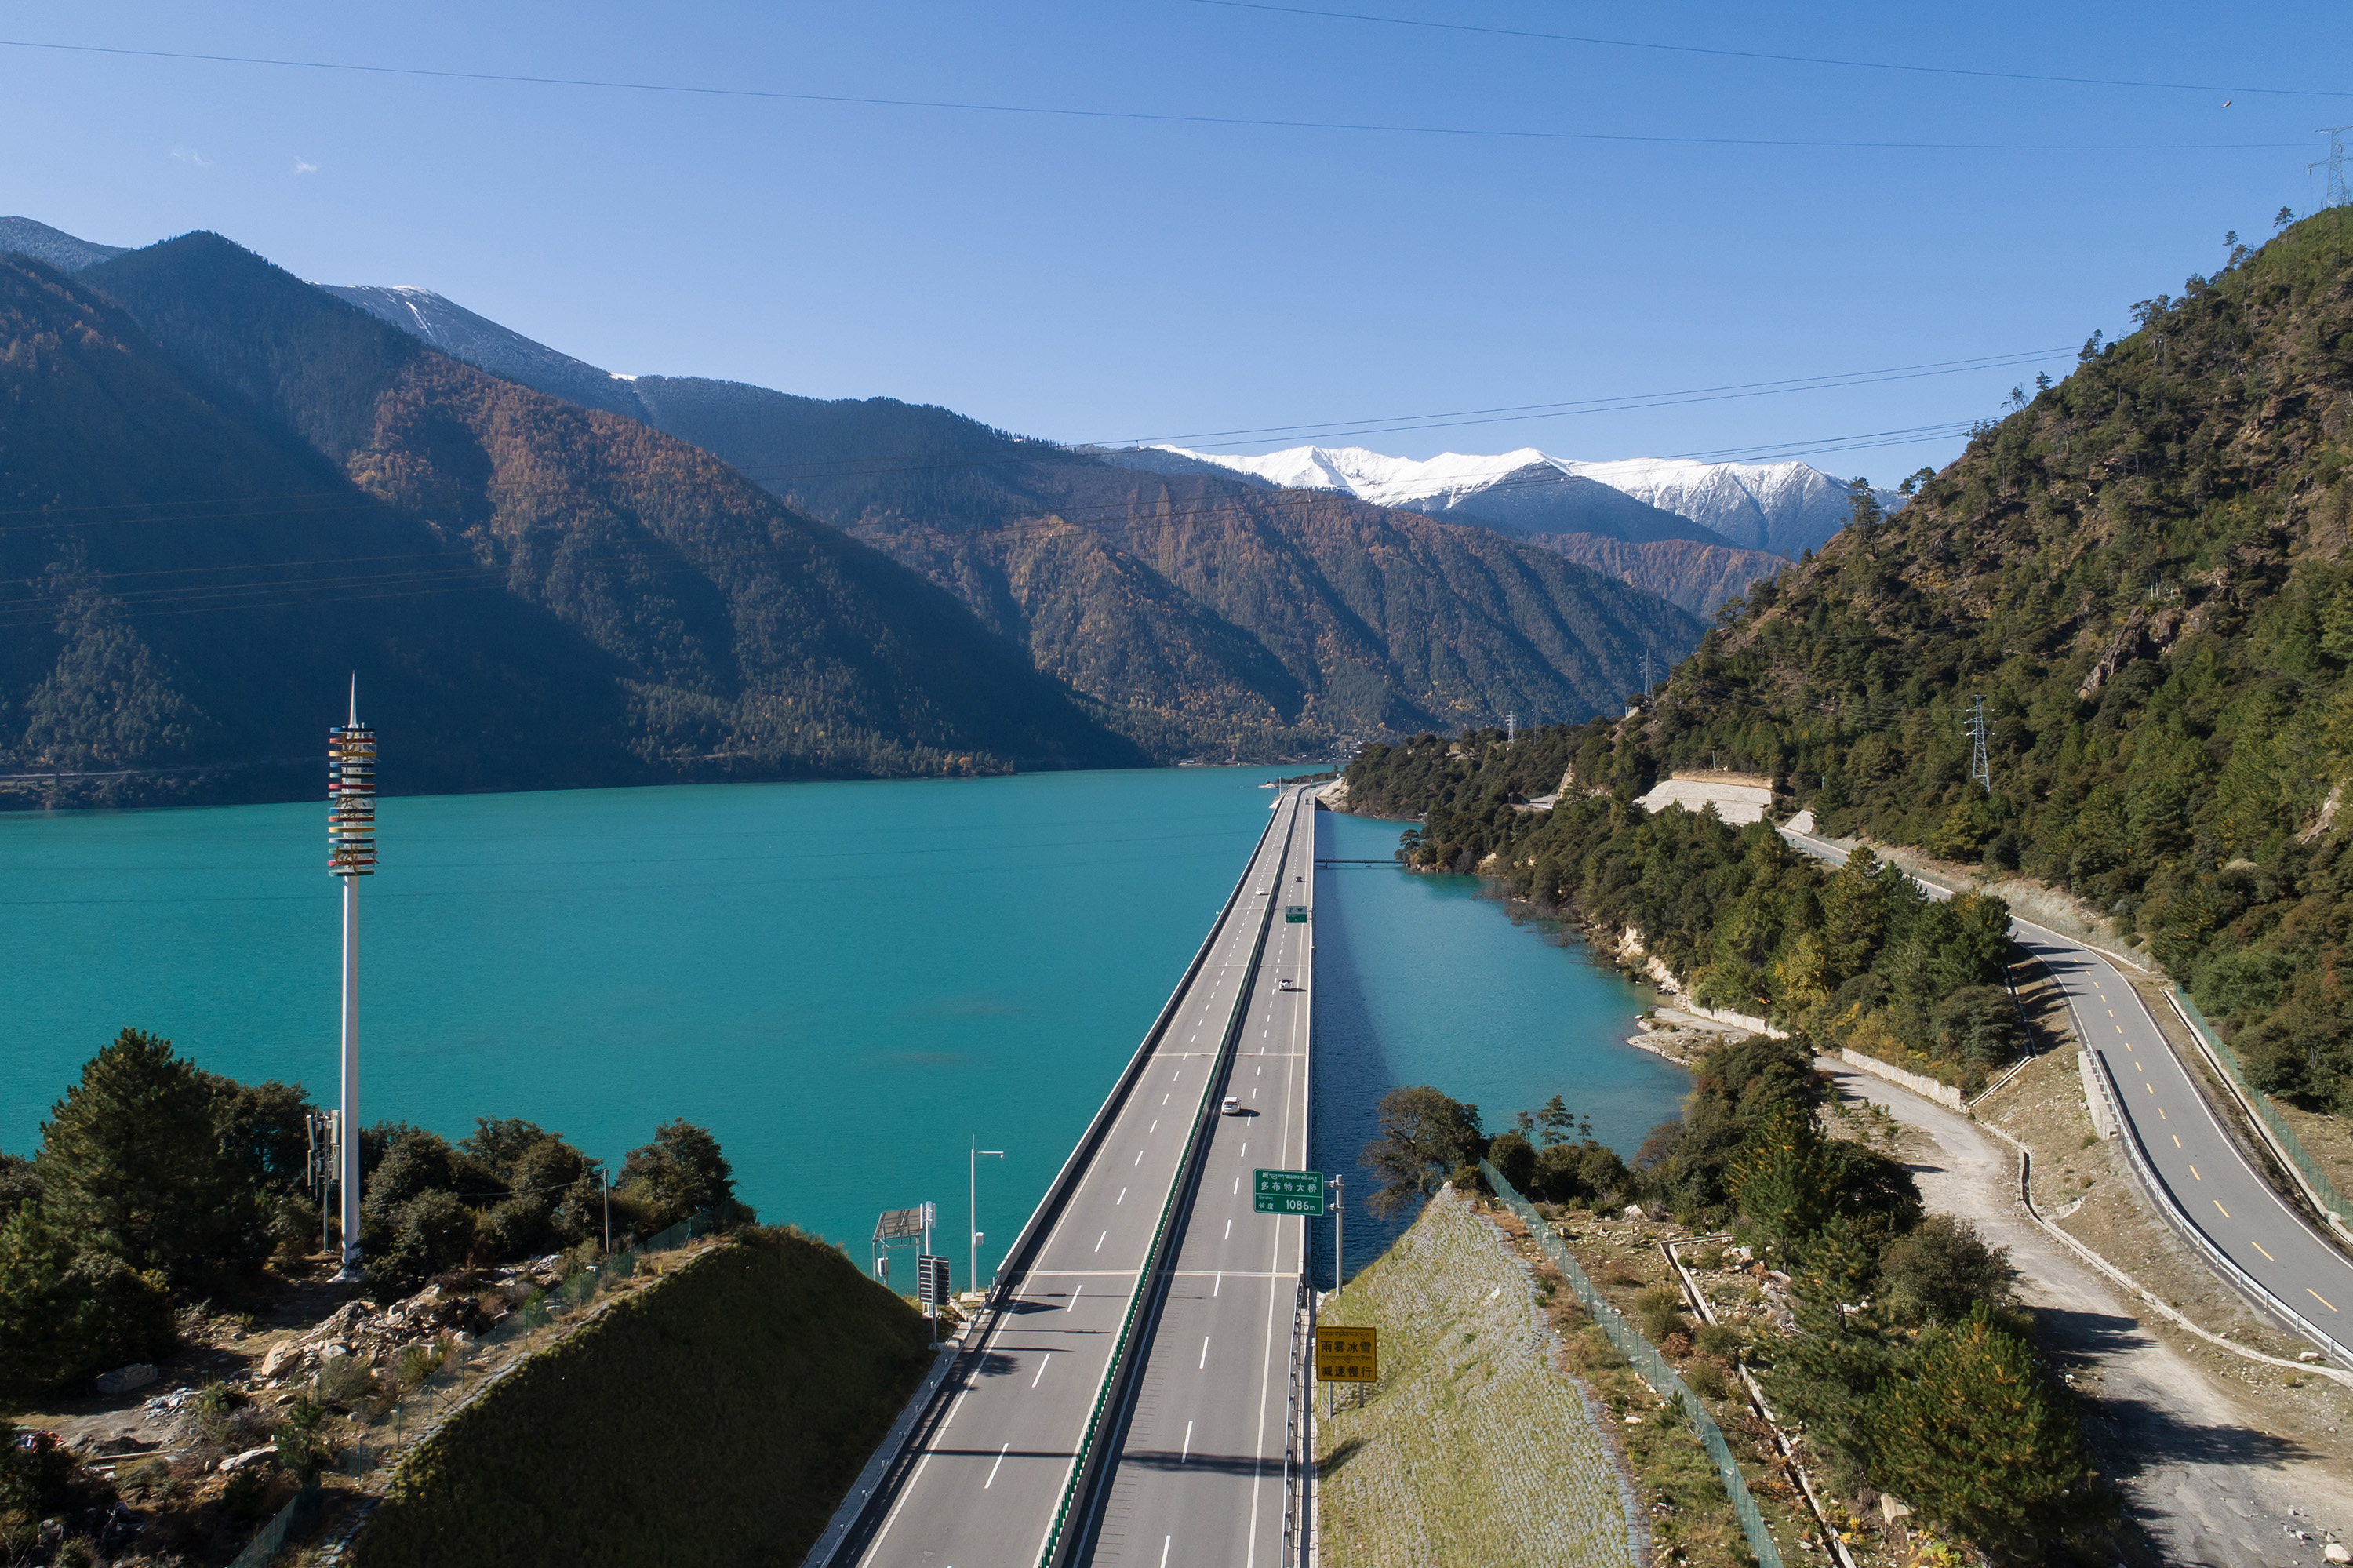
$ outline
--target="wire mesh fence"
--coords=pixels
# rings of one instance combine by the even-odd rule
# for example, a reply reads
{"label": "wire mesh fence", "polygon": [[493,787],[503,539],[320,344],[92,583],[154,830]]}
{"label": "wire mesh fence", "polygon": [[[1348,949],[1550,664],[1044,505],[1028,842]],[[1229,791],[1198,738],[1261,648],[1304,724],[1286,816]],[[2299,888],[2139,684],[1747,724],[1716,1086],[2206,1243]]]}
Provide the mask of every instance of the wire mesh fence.
{"label": "wire mesh fence", "polygon": [[2186,991],[2174,987],[2175,1001],[2188,1020],[2201,1033],[2213,1056],[2232,1078],[2243,1101],[2256,1110],[2277,1139],[2278,1147],[2289,1157],[2321,1199],[2322,1206],[2348,1220],[2353,1220],[2353,1209],[2264,1094],[2253,1087],[2245,1077],[2233,1049],[2211,1024]]}
{"label": "wire mesh fence", "polygon": [[1526,1225],[1529,1235],[1558,1270],[1603,1332],[1662,1400],[1679,1404],[1721,1478],[1736,1519],[1762,1568],[1782,1568],[1782,1559],[1719,1426],[1665,1358],[1641,1335],[1590,1282],[1550,1225],[1491,1164],[1482,1159],[1480,1168],[1493,1192]]}

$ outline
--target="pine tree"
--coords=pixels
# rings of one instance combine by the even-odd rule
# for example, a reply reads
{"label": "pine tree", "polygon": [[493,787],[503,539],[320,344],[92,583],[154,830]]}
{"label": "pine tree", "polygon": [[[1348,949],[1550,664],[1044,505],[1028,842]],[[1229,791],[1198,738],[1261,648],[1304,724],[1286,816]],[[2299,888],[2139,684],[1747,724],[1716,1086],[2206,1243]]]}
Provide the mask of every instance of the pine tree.
{"label": "pine tree", "polygon": [[1873,1479],[1901,1497],[1926,1518],[1947,1525],[1979,1546],[1996,1546],[2063,1513],[2087,1480],[2087,1453],[2071,1403],[2055,1388],[2027,1342],[2000,1328],[1982,1303],[1958,1324],[1924,1333],[1903,1377],[1884,1380],[1868,1400],[1862,1422],[1873,1453]]}
{"label": "pine tree", "polygon": [[17,1394],[45,1393],[73,1380],[168,1349],[174,1337],[171,1307],[160,1274],[136,1272],[106,1252],[77,1249],[71,1230],[51,1223],[36,1202],[23,1206],[0,1227],[0,1389]]}
{"label": "pine tree", "polygon": [[1804,1424],[1809,1440],[1851,1478],[1869,1470],[1864,1422],[1866,1404],[1897,1361],[1901,1348],[1893,1341],[1869,1298],[1876,1265],[1871,1247],[1843,1221],[1832,1221],[1809,1248],[1792,1280],[1791,1302],[1797,1332],[1778,1349],[1766,1387],[1777,1412]]}
{"label": "pine tree", "polygon": [[52,1109],[37,1164],[43,1184],[42,1206],[50,1220],[81,1245],[111,1253],[137,1271],[174,1271],[216,1256],[247,1228],[255,1199],[236,1158],[223,1150],[212,1088],[190,1062],[175,1054],[169,1041],[127,1028],[86,1065],[79,1080]]}

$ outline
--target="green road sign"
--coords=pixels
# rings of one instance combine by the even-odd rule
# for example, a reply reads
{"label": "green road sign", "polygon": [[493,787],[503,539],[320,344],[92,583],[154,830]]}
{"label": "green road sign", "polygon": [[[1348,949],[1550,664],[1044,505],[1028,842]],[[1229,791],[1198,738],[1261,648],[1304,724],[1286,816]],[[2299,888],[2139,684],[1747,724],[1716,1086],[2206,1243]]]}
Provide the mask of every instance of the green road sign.
{"label": "green road sign", "polygon": [[1307,923],[1309,916],[1308,907],[1302,906],[1285,906],[1285,923]]}
{"label": "green road sign", "polygon": [[1322,1217],[1325,1213],[1325,1178],[1323,1172],[1260,1169],[1254,1171],[1254,1212]]}

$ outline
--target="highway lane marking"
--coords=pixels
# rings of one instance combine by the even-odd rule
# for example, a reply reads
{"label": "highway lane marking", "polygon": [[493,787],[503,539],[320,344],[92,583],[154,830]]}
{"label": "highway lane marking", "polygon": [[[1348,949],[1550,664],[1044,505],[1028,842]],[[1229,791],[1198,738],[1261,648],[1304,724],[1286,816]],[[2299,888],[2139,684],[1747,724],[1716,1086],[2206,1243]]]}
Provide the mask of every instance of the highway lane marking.
{"label": "highway lane marking", "polygon": [[1189,1458],[1189,1443],[1195,1423],[1188,1419],[1183,1445],[1180,1450],[1180,1466]]}
{"label": "highway lane marking", "polygon": [[1241,1146],[1240,1154],[1238,1154],[1238,1158],[1246,1157],[1247,1150],[1247,1144],[1245,1141]]}
{"label": "highway lane marking", "polygon": [[2260,1243],[2249,1238],[2251,1245],[2269,1261],[2278,1261],[2263,1247]]}
{"label": "highway lane marking", "polygon": [[1222,1270],[1217,1272],[1216,1277],[1213,1283],[1213,1298],[1217,1297],[1221,1289],[1222,1277]]}
{"label": "highway lane marking", "polygon": [[1066,1311],[1074,1309],[1082,1293],[1084,1287],[1082,1283],[1073,1289],[1065,1308]]}
{"label": "highway lane marking", "polygon": [[1033,1378],[1032,1388],[1036,1389],[1042,1379],[1043,1372],[1050,1363],[1054,1352],[1049,1351],[1041,1362],[1037,1375]]}
{"label": "highway lane marking", "polygon": [[1173,1534],[1164,1538],[1164,1549],[1160,1562],[1160,1568],[1166,1568],[1169,1552],[1169,1544],[1173,1540]]}
{"label": "highway lane marking", "polygon": [[2312,1295],[2316,1300],[2319,1301],[2333,1313],[2338,1310],[2333,1304],[2314,1290],[2307,1287],[2307,1294]]}
{"label": "highway lane marking", "polygon": [[2178,1150],[2183,1148],[2178,1135],[2171,1135]]}
{"label": "highway lane marking", "polygon": [[[2166,1115],[2164,1109],[2160,1105],[2158,1111],[2161,1119],[2170,1119]],[[2178,1135],[2176,1135],[2177,1145],[2179,1143]]]}
{"label": "highway lane marking", "polygon": [[2202,1181],[2202,1178],[2198,1171],[2193,1162],[2188,1165],[2194,1179],[2199,1180]]}
{"label": "highway lane marking", "polygon": [[1164,1094],[1164,1107],[1167,1104],[1170,1097],[1170,1094]]}
{"label": "highway lane marking", "polygon": [[999,1455],[993,1465],[988,1477],[984,1483],[984,1489],[987,1489],[992,1486],[996,1475],[1000,1467],[1006,1452],[1009,1450],[1009,1440],[1001,1447]]}
{"label": "highway lane marking", "polygon": [[2152,1094],[2157,1093],[2157,1086],[2143,1077],[2140,1086]]}
{"label": "highway lane marking", "polygon": [[1202,1370],[1206,1368],[1206,1358],[1210,1340],[1208,1337],[1205,1335],[1199,1361],[1197,1370]]}
{"label": "highway lane marking", "polygon": [[1234,1184],[1232,1192],[1233,1195],[1238,1195],[1239,1192],[1239,1176],[1237,1175],[1234,1180]]}
{"label": "highway lane marking", "polygon": [[1124,1203],[1124,1199],[1129,1188],[1123,1186],[1118,1196],[1115,1200],[1115,1206]]}
{"label": "highway lane marking", "polygon": [[[1139,1166],[1144,1150],[1139,1148],[1139,1151],[1133,1163]],[[1156,1122],[1153,1125],[1156,1128]]]}
{"label": "highway lane marking", "polygon": [[1156,1118],[1152,1124],[1151,1128],[1148,1130],[1147,1136],[1156,1132],[1157,1119]]}
{"label": "highway lane marking", "polygon": [[2213,1201],[2216,1208],[2222,1213],[2225,1218],[2231,1218],[2229,1213],[2219,1201]]}
{"label": "highway lane marking", "polygon": [[1232,1221],[1230,1216],[1226,1223],[1226,1226],[1224,1239],[1229,1240],[1230,1236]]}
{"label": "highway lane marking", "polygon": [[1107,1236],[1108,1234],[1106,1229],[1099,1237],[1098,1242],[1092,1250],[1099,1253],[1103,1241]]}

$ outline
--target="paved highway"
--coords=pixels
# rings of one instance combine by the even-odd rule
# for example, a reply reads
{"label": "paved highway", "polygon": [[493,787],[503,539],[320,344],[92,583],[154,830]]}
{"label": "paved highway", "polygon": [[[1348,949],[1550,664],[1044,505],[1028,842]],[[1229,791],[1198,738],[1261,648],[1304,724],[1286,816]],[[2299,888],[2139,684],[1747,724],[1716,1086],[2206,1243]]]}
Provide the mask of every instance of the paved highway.
{"label": "paved highway", "polygon": [[[2318,1234],[2252,1168],[2224,1128],[2129,981],[2098,951],[2031,922],[2013,921],[2012,938],[2048,967],[2065,997],[2079,1039],[2108,1069],[2126,1135],[2135,1138],[2163,1186],[2195,1228],[2239,1268],[2341,1346],[2353,1345],[2353,1261]],[[1806,853],[1841,863],[1847,853],[1820,838],[1784,831],[1784,837]]]}
{"label": "paved highway", "polygon": [[1025,1568],[1039,1562],[1101,1388],[1133,1293],[1206,1095],[1219,1092],[1225,1048],[1251,1022],[1253,956],[1271,918],[1280,931],[1278,884],[1296,837],[1312,858],[1312,806],[1294,789],[1279,797],[1246,876],[1220,917],[1208,953],[1173,1007],[1166,1028],[1110,1119],[1103,1139],[1060,1196],[1045,1239],[1019,1275],[1007,1282],[976,1349],[964,1356],[894,1477],[879,1520],[853,1561],[879,1568]]}
{"label": "paved highway", "polygon": [[1101,1568],[1275,1568],[1283,1562],[1286,1445],[1293,1318],[1308,1220],[1255,1213],[1251,1176],[1256,1168],[1304,1169],[1308,1143],[1314,827],[1310,801],[1290,849],[1274,901],[1310,906],[1311,923],[1272,925],[1228,1086],[1240,1110],[1218,1121],[1155,1338],[1139,1383],[1094,1542],[1092,1563]]}

